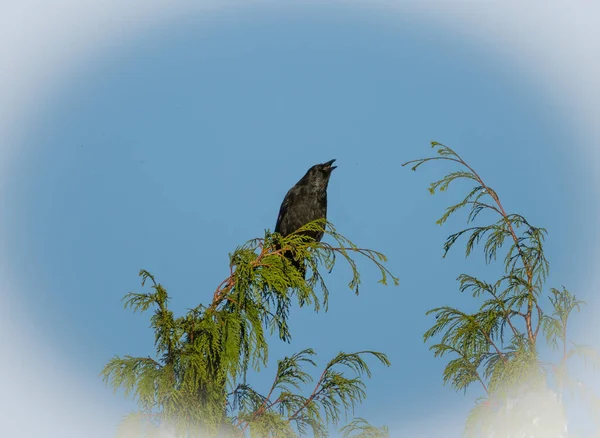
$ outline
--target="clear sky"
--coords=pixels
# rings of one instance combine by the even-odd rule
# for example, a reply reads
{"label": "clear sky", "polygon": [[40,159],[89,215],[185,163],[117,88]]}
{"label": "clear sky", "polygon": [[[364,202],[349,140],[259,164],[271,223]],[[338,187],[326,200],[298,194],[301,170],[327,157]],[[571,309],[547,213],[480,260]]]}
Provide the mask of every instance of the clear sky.
{"label": "clear sky", "polygon": [[[337,158],[329,189],[329,219],[354,243],[386,253],[390,269],[401,279],[399,288],[377,285],[375,273],[367,267],[359,297],[347,290],[348,270],[341,265],[326,277],[331,291],[330,312],[315,315],[308,309],[293,309],[291,346],[272,341],[269,367],[252,379],[259,390],[268,388],[277,358],[310,347],[316,349],[321,366],[340,350],[348,352],[370,349],[387,353],[393,365],[389,370],[373,363],[374,377],[367,382],[368,400],[355,411],[375,424],[388,424],[393,435],[460,436],[465,416],[479,392],[456,393],[442,385],[443,360],[434,359],[421,337],[433,320],[423,314],[432,307],[470,302],[458,292],[455,279],[462,271],[484,276],[488,270],[477,257],[466,260],[458,250],[441,259],[444,238],[463,224],[456,220],[441,228],[434,224],[446,205],[463,193],[459,188],[431,198],[426,185],[450,169],[436,164],[414,174],[400,164],[430,154],[429,141],[438,140],[460,152],[499,193],[508,211],[520,213],[549,231],[547,249],[552,271],[548,286],[566,286],[589,303],[581,322],[599,306],[589,288],[597,217],[592,160],[581,153],[584,140],[555,98],[532,75],[506,56],[447,28],[411,18],[393,18],[378,10],[330,7],[257,8],[189,17],[119,42],[70,72],[34,109],[27,129],[20,133],[21,153],[13,159],[11,175],[5,186],[3,245],[12,289],[23,291],[9,302],[30,334],[54,355],[48,372],[65,365],[77,383],[104,404],[102,420],[109,431],[133,405],[100,384],[98,373],[112,355],[148,355],[154,351],[147,317],[124,311],[120,299],[127,292],[141,290],[137,273],[142,268],[151,271],[172,295],[172,308],[179,312],[207,301],[228,271],[228,255],[235,247],[273,227],[282,198],[312,164]],[[582,331],[578,341],[598,344],[596,337]],[[95,428],[85,436],[104,436]]]}

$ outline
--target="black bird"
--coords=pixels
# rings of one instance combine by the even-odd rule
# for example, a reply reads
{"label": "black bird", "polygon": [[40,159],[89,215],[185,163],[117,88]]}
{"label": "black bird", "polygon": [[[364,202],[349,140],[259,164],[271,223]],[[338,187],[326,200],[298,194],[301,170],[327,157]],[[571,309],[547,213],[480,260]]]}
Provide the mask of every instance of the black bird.
{"label": "black bird", "polygon": [[[317,219],[326,218],[327,212],[327,188],[331,173],[336,167],[331,165],[337,160],[333,160],[312,166],[302,178],[287,193],[281,205],[274,232],[280,233],[284,237],[294,232],[308,223]],[[291,254],[285,254],[295,267],[304,277],[305,269],[302,262],[294,260]],[[303,233],[318,242],[323,238],[323,232],[309,231]]]}

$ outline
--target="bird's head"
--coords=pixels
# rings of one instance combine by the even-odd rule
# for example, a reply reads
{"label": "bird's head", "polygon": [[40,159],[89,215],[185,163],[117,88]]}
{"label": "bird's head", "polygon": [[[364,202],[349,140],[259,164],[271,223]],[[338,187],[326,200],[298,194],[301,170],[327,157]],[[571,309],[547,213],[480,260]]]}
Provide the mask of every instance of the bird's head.
{"label": "bird's head", "polygon": [[337,166],[332,165],[336,160],[334,159],[327,162],[315,165],[310,168],[307,172],[303,179],[307,180],[310,184],[317,187],[322,189],[326,189],[328,184],[331,173]]}

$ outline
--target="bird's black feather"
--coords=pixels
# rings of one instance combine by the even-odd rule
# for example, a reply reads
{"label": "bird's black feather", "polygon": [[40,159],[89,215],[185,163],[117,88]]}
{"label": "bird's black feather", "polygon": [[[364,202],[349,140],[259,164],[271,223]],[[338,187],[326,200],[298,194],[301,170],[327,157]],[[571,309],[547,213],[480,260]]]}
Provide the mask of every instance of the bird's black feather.
{"label": "bird's black feather", "polygon": [[[285,237],[312,221],[319,219],[327,219],[327,189],[331,173],[337,167],[332,165],[335,160],[330,161],[312,166],[302,178],[288,192],[282,202],[274,231]],[[295,260],[292,254],[286,252],[286,256],[303,276],[306,268],[301,260]],[[307,231],[303,233],[318,242],[323,238],[323,232]]]}

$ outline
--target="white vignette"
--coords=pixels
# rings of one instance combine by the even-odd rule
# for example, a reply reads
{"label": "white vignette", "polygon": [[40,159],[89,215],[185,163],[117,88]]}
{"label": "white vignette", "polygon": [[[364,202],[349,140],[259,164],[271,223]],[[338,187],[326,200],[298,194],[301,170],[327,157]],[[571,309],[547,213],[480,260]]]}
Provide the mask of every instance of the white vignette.
{"label": "white vignette", "polygon": [[[581,135],[580,144],[593,146],[584,151],[596,166],[600,154],[595,145],[600,143],[600,58],[600,28],[596,25],[600,12],[600,3],[593,1],[493,1],[425,0],[399,1],[387,0],[353,1],[329,0],[341,7],[350,4],[380,8],[382,13],[411,14],[424,23],[446,26],[449,31],[477,41],[539,82]],[[99,52],[162,23],[175,20],[188,13],[204,13],[244,5],[276,3],[272,1],[207,1],[201,2],[131,1],[24,0],[0,5],[0,201],[7,189],[12,160],[19,152],[19,133],[27,127],[27,116],[64,75]],[[15,437],[47,437],[112,436],[115,424],[107,424],[102,413],[111,399],[99,395],[91,384],[70,369],[44,340],[39,330],[27,329],[26,318],[17,305],[17,291],[11,289],[10,272],[5,272],[9,255],[4,250],[0,255],[0,298],[0,344],[5,360],[0,361],[0,389],[2,404],[0,416],[0,435]],[[435,420],[426,425],[421,422],[406,426],[412,429],[418,424],[420,436],[445,436]],[[591,277],[588,286],[593,289],[599,283]],[[594,173],[596,187],[600,187],[600,178]],[[451,415],[440,414],[439,418],[450,419]],[[0,234],[6,231],[0,221]]]}

